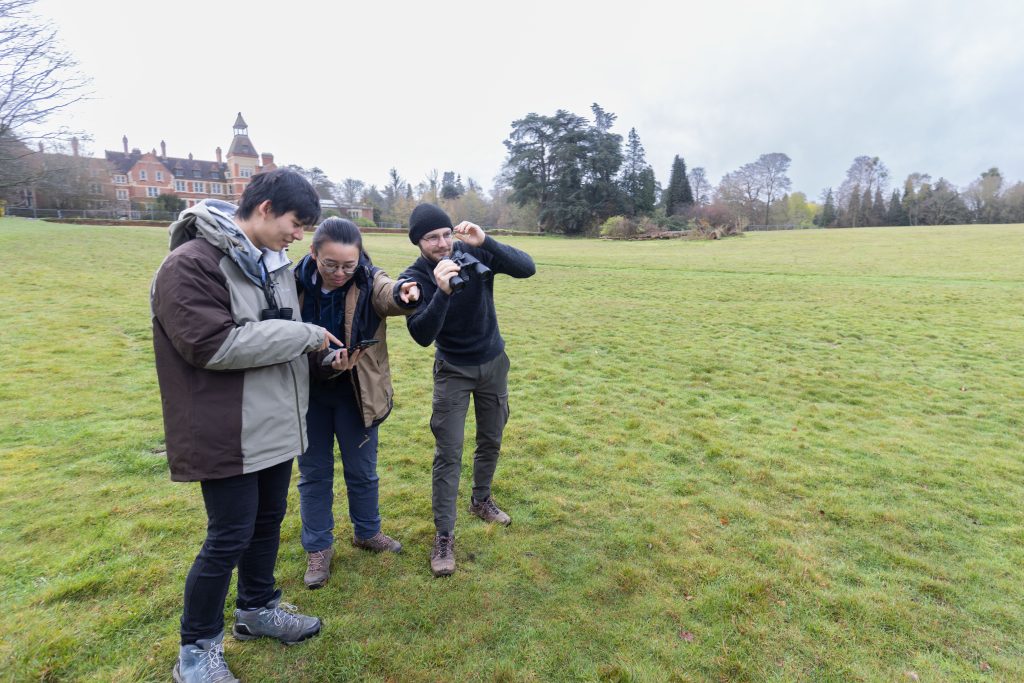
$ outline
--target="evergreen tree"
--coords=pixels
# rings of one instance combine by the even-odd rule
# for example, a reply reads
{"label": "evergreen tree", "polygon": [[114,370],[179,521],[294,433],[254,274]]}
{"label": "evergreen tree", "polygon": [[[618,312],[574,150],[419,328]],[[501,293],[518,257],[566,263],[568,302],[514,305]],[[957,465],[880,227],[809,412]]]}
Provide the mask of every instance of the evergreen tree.
{"label": "evergreen tree", "polygon": [[873,203],[870,188],[866,188],[861,198],[858,225],[865,226],[872,226],[872,209]]}
{"label": "evergreen tree", "polygon": [[688,178],[684,159],[676,155],[671,169],[668,189],[665,194],[665,201],[666,215],[670,216],[684,213],[692,207],[694,203],[693,193]]}
{"label": "evergreen tree", "polygon": [[623,163],[622,136],[609,131],[618,117],[614,114],[606,111],[595,102],[591,108],[594,118],[594,123],[590,128],[586,137],[587,154],[584,170],[584,193],[595,223],[599,224],[609,217],[622,213],[624,209],[624,198],[616,178]]}
{"label": "evergreen tree", "polygon": [[822,210],[817,220],[817,225],[824,227],[830,227],[834,225],[836,221],[836,210],[833,191],[830,186],[827,191]]}
{"label": "evergreen tree", "polygon": [[657,201],[657,184],[654,172],[652,166],[647,166],[641,174],[635,207],[638,214],[646,215],[654,211]]}
{"label": "evergreen tree", "polygon": [[593,125],[585,118],[564,110],[558,110],[552,117],[532,113],[512,123],[512,132],[504,143],[509,152],[502,175],[511,189],[507,200],[521,206],[536,203],[538,223],[542,229],[571,234],[585,233],[607,218],[623,211],[623,195],[617,178],[623,162],[622,137],[610,131],[616,117],[595,104],[592,108],[594,115]]}
{"label": "evergreen tree", "polygon": [[848,204],[846,208],[846,215],[843,222],[846,226],[852,227],[856,227],[860,224],[858,221],[861,211],[861,194],[859,185],[855,185],[849,196]]}
{"label": "evergreen tree", "polygon": [[461,178],[457,181],[454,171],[447,171],[443,173],[441,188],[441,196],[445,199],[457,199],[462,193],[460,190]]}
{"label": "evergreen tree", "polygon": [[645,157],[645,151],[636,129],[632,128],[628,135],[622,174],[620,184],[624,197],[624,202],[627,215],[633,216],[650,213],[654,208],[654,179],[653,170],[648,164]]}
{"label": "evergreen tree", "polygon": [[880,187],[876,186],[875,194],[872,209],[872,224],[876,226],[881,226],[886,224],[887,214],[884,198]]}
{"label": "evergreen tree", "polygon": [[890,201],[886,218],[886,223],[891,226],[901,226],[907,224],[906,214],[904,210],[899,191],[894,188]]}

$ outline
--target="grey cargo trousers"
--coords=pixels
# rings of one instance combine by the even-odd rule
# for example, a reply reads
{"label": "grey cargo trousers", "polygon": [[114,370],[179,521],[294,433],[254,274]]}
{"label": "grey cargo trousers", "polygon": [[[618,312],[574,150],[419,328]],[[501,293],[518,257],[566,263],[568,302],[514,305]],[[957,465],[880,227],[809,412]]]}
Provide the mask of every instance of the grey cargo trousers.
{"label": "grey cargo trousers", "polygon": [[507,380],[510,362],[504,350],[496,358],[484,364],[475,366],[459,366],[440,359],[434,359],[434,388],[430,426],[435,438],[435,450],[432,475],[432,505],[436,530],[442,535],[454,532],[466,419],[470,396],[473,396],[477,428],[473,467],[474,484],[472,494],[478,500],[488,498],[500,451],[503,431],[509,416]]}

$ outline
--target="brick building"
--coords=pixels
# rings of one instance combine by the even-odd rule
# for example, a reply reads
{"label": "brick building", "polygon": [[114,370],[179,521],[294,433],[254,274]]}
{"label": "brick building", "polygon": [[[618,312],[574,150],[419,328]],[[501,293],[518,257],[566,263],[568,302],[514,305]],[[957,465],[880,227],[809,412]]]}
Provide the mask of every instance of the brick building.
{"label": "brick building", "polygon": [[[40,180],[19,192],[10,205],[14,208],[114,211],[123,216],[135,211],[157,209],[157,197],[164,194],[179,197],[189,207],[208,197],[237,203],[253,175],[278,168],[271,153],[258,153],[248,133],[248,127],[240,111],[233,125],[233,136],[225,157],[221,147],[216,147],[214,160],[195,159],[191,152],[185,157],[168,156],[166,141],[160,141],[159,154],[155,148],[143,153],[139,148],[130,148],[127,136],[122,137],[122,151],[107,150],[102,158],[80,156],[78,139],[72,138],[69,153],[44,153],[41,144],[38,153],[29,153],[26,158]],[[353,219],[360,218],[373,219],[373,207],[359,205],[340,206],[322,191],[323,208]]]}
{"label": "brick building", "polygon": [[196,160],[191,153],[185,158],[168,156],[165,142],[161,141],[159,155],[155,149],[145,153],[136,148],[129,151],[127,135],[122,139],[123,152],[105,151],[105,159],[110,168],[110,176],[117,202],[149,207],[161,193],[174,195],[184,200],[188,207],[207,197],[237,202],[253,174],[278,168],[271,153],[264,153],[259,157],[248,134],[247,124],[239,112],[233,127],[233,138],[225,160],[220,147],[215,150],[216,160]]}

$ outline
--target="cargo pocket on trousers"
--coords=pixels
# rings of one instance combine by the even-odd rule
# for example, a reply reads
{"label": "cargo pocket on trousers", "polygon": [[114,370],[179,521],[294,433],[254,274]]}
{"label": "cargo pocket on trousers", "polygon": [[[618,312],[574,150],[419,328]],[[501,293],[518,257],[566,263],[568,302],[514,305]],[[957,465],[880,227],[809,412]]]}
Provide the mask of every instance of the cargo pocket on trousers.
{"label": "cargo pocket on trousers", "polygon": [[510,415],[509,396],[508,391],[504,393],[498,394],[498,400],[504,419],[503,426],[508,422]]}

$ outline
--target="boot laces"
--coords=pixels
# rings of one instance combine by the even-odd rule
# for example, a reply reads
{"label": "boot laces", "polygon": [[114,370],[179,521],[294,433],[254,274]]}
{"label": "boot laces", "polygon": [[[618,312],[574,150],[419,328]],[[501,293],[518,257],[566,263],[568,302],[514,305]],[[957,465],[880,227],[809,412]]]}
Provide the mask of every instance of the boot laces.
{"label": "boot laces", "polygon": [[301,626],[301,619],[297,616],[298,608],[294,605],[289,603],[281,602],[272,610],[272,621],[274,625],[284,628],[289,628],[293,626]]}
{"label": "boot laces", "polygon": [[326,568],[326,551],[315,551],[317,552],[310,553],[308,562],[310,570],[321,571]]}
{"label": "boot laces", "polygon": [[216,674],[228,674],[228,668],[224,656],[223,645],[220,643],[214,643],[209,649],[204,650],[199,663],[200,671],[206,676]]}

